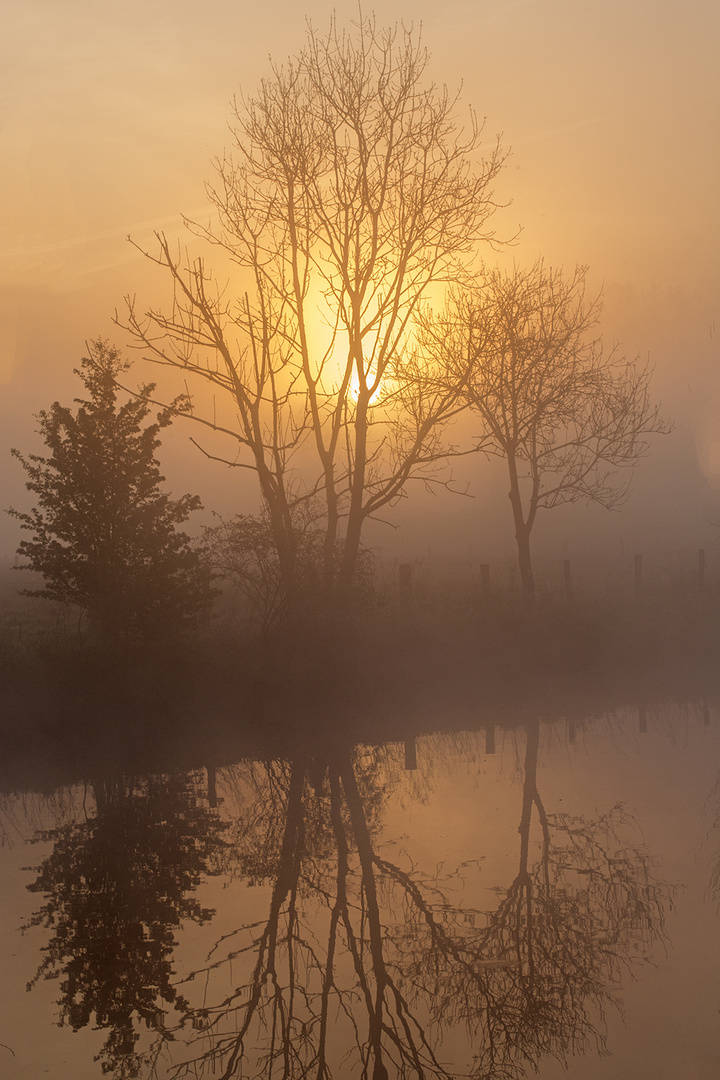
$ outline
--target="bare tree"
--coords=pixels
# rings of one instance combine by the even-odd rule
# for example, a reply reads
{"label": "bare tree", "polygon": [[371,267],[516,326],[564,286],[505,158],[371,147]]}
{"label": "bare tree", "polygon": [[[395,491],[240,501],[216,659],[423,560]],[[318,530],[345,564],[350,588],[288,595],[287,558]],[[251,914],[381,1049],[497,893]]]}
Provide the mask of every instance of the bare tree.
{"label": "bare tree", "polygon": [[538,510],[579,501],[593,502],[613,510],[627,497],[631,469],[648,449],[647,435],[670,431],[650,397],[651,368],[604,350],[595,334],[601,312],[601,300],[586,298],[586,270],[578,267],[571,276],[545,266],[541,259],[528,270],[485,270],[470,290],[454,290],[442,314],[424,318],[424,349],[439,362],[438,385],[461,386],[467,402],[483,423],[477,441],[478,450],[507,460],[509,489],[524,597],[532,605],[535,588],[531,559],[530,538]]}
{"label": "bare tree", "polygon": [[[278,628],[285,616],[283,586],[277,552],[266,516],[239,515],[204,530],[203,548],[208,564],[222,583],[230,588],[236,602],[240,600],[240,613],[246,625],[266,632]],[[317,593],[318,571],[322,564],[323,530],[310,521],[303,530],[298,519],[296,523],[296,579],[308,609],[310,597]],[[364,597],[368,607],[373,599],[373,561],[369,550],[362,546],[357,554],[354,583],[354,597],[357,607],[361,605]],[[337,558],[341,557],[342,551],[337,550]],[[335,547],[342,547],[339,540]]]}
{"label": "bare tree", "polygon": [[298,531],[312,518],[323,531],[321,577],[326,598],[347,597],[352,590],[364,522],[402,495],[409,480],[443,481],[438,426],[459,408],[456,387],[437,386],[409,398],[413,321],[433,288],[454,280],[488,233],[487,222],[495,207],[490,186],[503,161],[496,143],[481,157],[482,130],[471,113],[467,132],[457,122],[456,98],[424,80],[428,56],[412,30],[381,30],[363,16],[352,34],[340,31],[334,21],[325,37],[310,29],[304,49],[262,82],[256,97],[234,103],[233,151],[216,162],[218,183],[208,191],[220,225],[187,223],[193,236],[209,243],[233,277],[233,287],[219,287],[208,263],[177,250],[159,233],[157,254],[145,253],[169,275],[175,292],[172,310],[140,312],[130,298],[127,326],[149,358],[210,383],[213,401],[203,413],[196,403],[192,416],[201,426],[230,439],[231,452],[202,447],[205,453],[256,473],[277,552],[287,607],[298,608]]}

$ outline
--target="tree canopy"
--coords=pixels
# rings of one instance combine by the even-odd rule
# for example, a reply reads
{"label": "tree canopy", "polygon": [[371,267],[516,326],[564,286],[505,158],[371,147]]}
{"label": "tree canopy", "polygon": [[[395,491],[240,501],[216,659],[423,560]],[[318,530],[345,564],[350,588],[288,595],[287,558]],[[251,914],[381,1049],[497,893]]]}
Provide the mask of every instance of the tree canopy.
{"label": "tree canopy", "polygon": [[101,339],[88,342],[88,353],[77,370],[89,397],[76,399],[77,411],[57,402],[38,414],[39,430],[50,453],[46,456],[11,451],[28,473],[27,489],[37,496],[38,505],[29,512],[10,511],[33,536],[20,542],[18,551],[26,559],[21,568],[34,570],[44,577],[44,586],[27,592],[86,610],[101,636],[114,638],[128,633],[159,634],[202,609],[210,600],[209,574],[189,536],[176,528],[201,506],[199,497],[187,494],[174,501],[160,486],[163,480],[156,457],[160,430],[170,424],[175,410],[166,408],[153,423],[142,426],[150,411],[151,383],[121,404],[118,399],[117,377],[130,367],[116,348]]}
{"label": "tree canopy", "polygon": [[495,208],[491,187],[503,160],[495,141],[483,150],[482,130],[470,112],[466,131],[456,117],[457,100],[425,79],[428,57],[413,31],[379,30],[371,19],[361,18],[354,32],[342,33],[334,22],[325,37],[310,29],[303,51],[263,79],[256,96],[235,103],[232,132],[234,147],[217,162],[218,183],[208,191],[219,223],[189,228],[227,260],[229,285],[220,287],[204,258],[176,252],[161,234],[157,254],[147,253],[173,281],[173,308],[140,312],[131,298],[127,326],[148,357],[210,383],[213,406],[193,408],[194,419],[236,444],[224,458],[234,466],[255,470],[277,553],[286,603],[297,611],[303,607],[298,568],[299,539],[310,523],[323,531],[320,572],[323,595],[332,600],[352,593],[365,522],[402,495],[412,478],[432,482],[445,455],[438,428],[457,409],[457,396],[440,388],[418,396],[413,371],[416,358],[412,342],[413,321],[433,290],[455,279],[489,236],[488,220]]}
{"label": "tree canopy", "polygon": [[456,388],[480,422],[475,441],[479,451],[504,458],[508,467],[509,489],[524,594],[530,600],[535,593],[529,541],[538,510],[585,499],[610,509],[619,505],[627,495],[632,469],[648,447],[648,435],[670,431],[650,397],[651,368],[620,356],[615,350],[605,351],[596,335],[602,301],[586,296],[586,269],[578,267],[570,276],[539,261],[529,268],[485,268],[469,287],[453,290],[442,313],[424,318],[423,347],[438,385]]}

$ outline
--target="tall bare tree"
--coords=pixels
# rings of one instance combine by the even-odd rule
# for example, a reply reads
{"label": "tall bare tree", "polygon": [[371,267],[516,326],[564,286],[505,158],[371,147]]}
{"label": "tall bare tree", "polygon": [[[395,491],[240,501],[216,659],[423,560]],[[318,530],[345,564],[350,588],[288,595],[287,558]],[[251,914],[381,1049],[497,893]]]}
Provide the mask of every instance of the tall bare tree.
{"label": "tall bare tree", "polygon": [[140,312],[130,299],[127,326],[151,359],[208,382],[214,401],[204,413],[195,405],[194,419],[229,439],[234,452],[203,448],[206,453],[255,472],[277,550],[286,601],[291,609],[298,598],[297,552],[306,528],[323,530],[321,574],[325,596],[337,599],[351,593],[364,523],[403,494],[409,480],[442,481],[439,425],[459,407],[456,389],[439,386],[410,395],[413,322],[432,289],[454,280],[489,234],[487,222],[495,207],[490,186],[503,161],[496,142],[482,152],[482,129],[471,112],[466,130],[456,118],[457,99],[424,79],[429,56],[412,30],[380,30],[364,16],[352,32],[342,32],[334,22],[323,37],[310,28],[303,51],[262,81],[255,97],[234,103],[233,149],[216,162],[218,182],[208,189],[218,224],[187,224],[193,236],[209,243],[233,274],[233,286],[219,287],[208,263],[173,248],[162,234],[151,258],[167,273],[175,290],[172,310]]}
{"label": "tall bare tree", "polygon": [[488,269],[477,278],[472,289],[454,290],[442,314],[424,318],[424,348],[438,361],[440,374],[435,385],[462,386],[464,398],[482,422],[476,445],[482,452],[504,458],[508,467],[509,489],[524,597],[532,605],[535,591],[529,539],[539,510],[579,501],[593,502],[612,510],[627,497],[631,470],[648,448],[648,435],[670,431],[650,397],[651,368],[604,350],[596,334],[601,312],[601,300],[586,296],[586,269],[578,268],[570,276],[539,261],[528,269]]}

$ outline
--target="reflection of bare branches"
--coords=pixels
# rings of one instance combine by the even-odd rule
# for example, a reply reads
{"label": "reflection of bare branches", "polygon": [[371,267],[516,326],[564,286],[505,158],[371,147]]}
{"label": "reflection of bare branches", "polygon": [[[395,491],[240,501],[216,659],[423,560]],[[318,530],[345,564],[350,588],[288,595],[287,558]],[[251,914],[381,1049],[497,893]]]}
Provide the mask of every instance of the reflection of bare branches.
{"label": "reflection of bare branches", "polygon": [[75,819],[82,810],[82,795],[68,788],[60,788],[49,794],[41,794],[25,792],[8,793],[4,792],[0,793],[0,846],[11,846],[16,842],[23,842],[33,832],[44,831],[51,825],[57,828]]}
{"label": "reflection of bare branches", "polygon": [[[623,836],[631,822],[619,806],[594,821],[547,814],[537,790],[538,723],[529,725],[520,831],[519,873],[508,889],[498,890],[500,904],[479,929],[467,924],[466,913],[449,905],[425,902],[417,877],[383,863],[384,870],[404,893],[404,928],[400,939],[388,932],[407,982],[426,1003],[437,1025],[465,1024],[474,1047],[473,1076],[489,1080],[520,1077],[543,1056],[552,1055],[561,1060],[592,1047],[604,1050],[604,1019],[607,1006],[615,1001],[611,989],[625,972],[648,958],[651,946],[663,937],[664,913],[671,892],[654,877],[652,859],[643,849],[626,845]],[[532,810],[537,812],[539,831],[539,860],[530,862]]]}
{"label": "reflection of bare branches", "polygon": [[[291,761],[245,762],[222,772],[223,806],[237,809],[215,842],[216,818],[186,806],[175,830],[172,808],[159,792],[97,786],[98,818],[56,833],[56,850],[33,887],[50,898],[35,920],[51,927],[56,935],[38,977],[62,971],[65,1017],[76,1028],[92,1015],[111,1030],[101,1061],[117,1079],[158,1074],[161,1056],[174,1049],[170,1078],[214,1076],[223,1080],[325,1080],[350,1074],[358,1080],[453,1080],[459,1072],[440,1057],[443,1031],[452,1028],[466,1033],[466,1074],[478,1080],[516,1080],[548,1054],[562,1060],[589,1047],[604,1048],[604,1016],[622,972],[634,970],[661,937],[668,890],[656,881],[651,857],[630,840],[632,822],[619,806],[592,821],[547,813],[537,783],[539,726],[527,727],[517,873],[491,911],[473,910],[457,900],[457,880],[391,860],[377,841],[390,773],[381,751],[308,748]],[[205,962],[181,979],[171,979],[170,959],[174,938],[167,914],[202,921],[208,913],[186,894],[209,867],[260,887],[255,899],[268,902],[264,916],[251,915],[216,941]],[[98,822],[105,831],[120,828],[119,846],[129,861],[124,877],[98,859]],[[145,933],[127,905],[122,885],[140,879]],[[151,1046],[140,1052],[131,1016],[142,1017],[153,1033]],[[170,887],[152,900],[149,852],[156,852],[156,885],[170,873]],[[102,929],[98,945],[88,945],[87,926]],[[113,982],[105,979],[110,950],[115,949]],[[119,938],[107,928],[114,917],[122,924]],[[102,884],[89,895],[81,882]],[[158,847],[158,826],[166,849]]]}
{"label": "reflection of bare branches", "polygon": [[[386,966],[383,922],[376,884],[377,868],[372,838],[382,796],[372,755],[358,755],[354,767],[348,753],[324,762],[309,756],[282,770],[269,765],[264,784],[261,773],[244,772],[241,787],[257,785],[258,803],[264,807],[266,836],[262,837],[257,806],[239,827],[239,866],[248,869],[244,845],[255,835],[264,854],[262,876],[254,864],[255,879],[273,880],[266,922],[242,926],[231,938],[213,949],[207,966],[190,976],[212,978],[221,968],[244,963],[245,978],[211,1006],[206,1004],[188,1015],[190,1058],[174,1067],[174,1077],[205,1070],[219,1076],[306,1077],[329,1080],[335,1059],[346,1058],[349,1045],[359,1078],[385,1080],[390,1066],[400,1076],[420,1075],[445,1079],[450,1075],[438,1064],[420,1023],[413,1017],[396,975]],[[278,847],[267,836],[277,837],[278,813],[269,813],[268,784],[276,786],[284,826]],[[165,1033],[154,1049],[158,1054],[167,1036],[179,1037],[179,1030]],[[358,1018],[358,1008],[367,1018],[367,1029]]]}
{"label": "reflection of bare branches", "polygon": [[[460,1024],[466,1029],[474,1058],[470,1075],[485,1080],[512,1080],[548,1054],[561,1059],[592,1046],[604,1049],[604,1015],[622,972],[633,969],[661,937],[668,890],[655,880],[650,855],[622,839],[632,823],[618,806],[594,821],[547,814],[537,788],[538,724],[528,726],[517,876],[508,888],[499,891],[498,908],[484,914],[450,902],[449,886],[379,856],[374,841],[381,797],[369,758],[339,751],[326,759],[308,757],[273,773],[284,825],[273,859],[263,856],[271,889],[267,921],[239,929],[232,942],[219,943],[202,974],[215,981],[222,971],[232,967],[232,991],[190,1013],[189,1056],[174,1067],[174,1077],[210,1073],[226,1080],[235,1077],[329,1080],[341,1068],[362,1080],[420,1077],[447,1080],[457,1074],[439,1059],[438,1047],[444,1028]],[[258,812],[247,817],[242,844],[254,836],[267,854]],[[266,833],[277,837],[278,823],[264,801]],[[246,975],[238,982],[233,965],[243,965]],[[239,865],[250,868],[242,852]]]}

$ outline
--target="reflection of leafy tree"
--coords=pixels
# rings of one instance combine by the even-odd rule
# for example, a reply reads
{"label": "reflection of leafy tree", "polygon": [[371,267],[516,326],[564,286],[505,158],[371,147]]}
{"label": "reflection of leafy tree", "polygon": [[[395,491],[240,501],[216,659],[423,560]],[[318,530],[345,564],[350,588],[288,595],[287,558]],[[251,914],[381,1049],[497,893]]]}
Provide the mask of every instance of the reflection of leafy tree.
{"label": "reflection of leafy tree", "polygon": [[192,775],[153,777],[141,782],[123,779],[95,784],[96,817],[38,834],[37,840],[53,841],[53,850],[38,869],[38,878],[27,888],[45,896],[45,902],[29,923],[52,931],[44,958],[29,988],[40,979],[60,978],[60,1022],[78,1030],[91,1022],[110,1031],[100,1056],[103,1072],[128,1077],[139,1075],[140,1062],[133,1051],[139,1036],[135,1017],[152,1029],[163,1029],[166,1004],[182,1012],[187,1004],[173,986],[171,962],[176,932],[183,920],[205,923],[214,913],[191,896],[222,846],[221,826],[215,815],[198,805]]}

